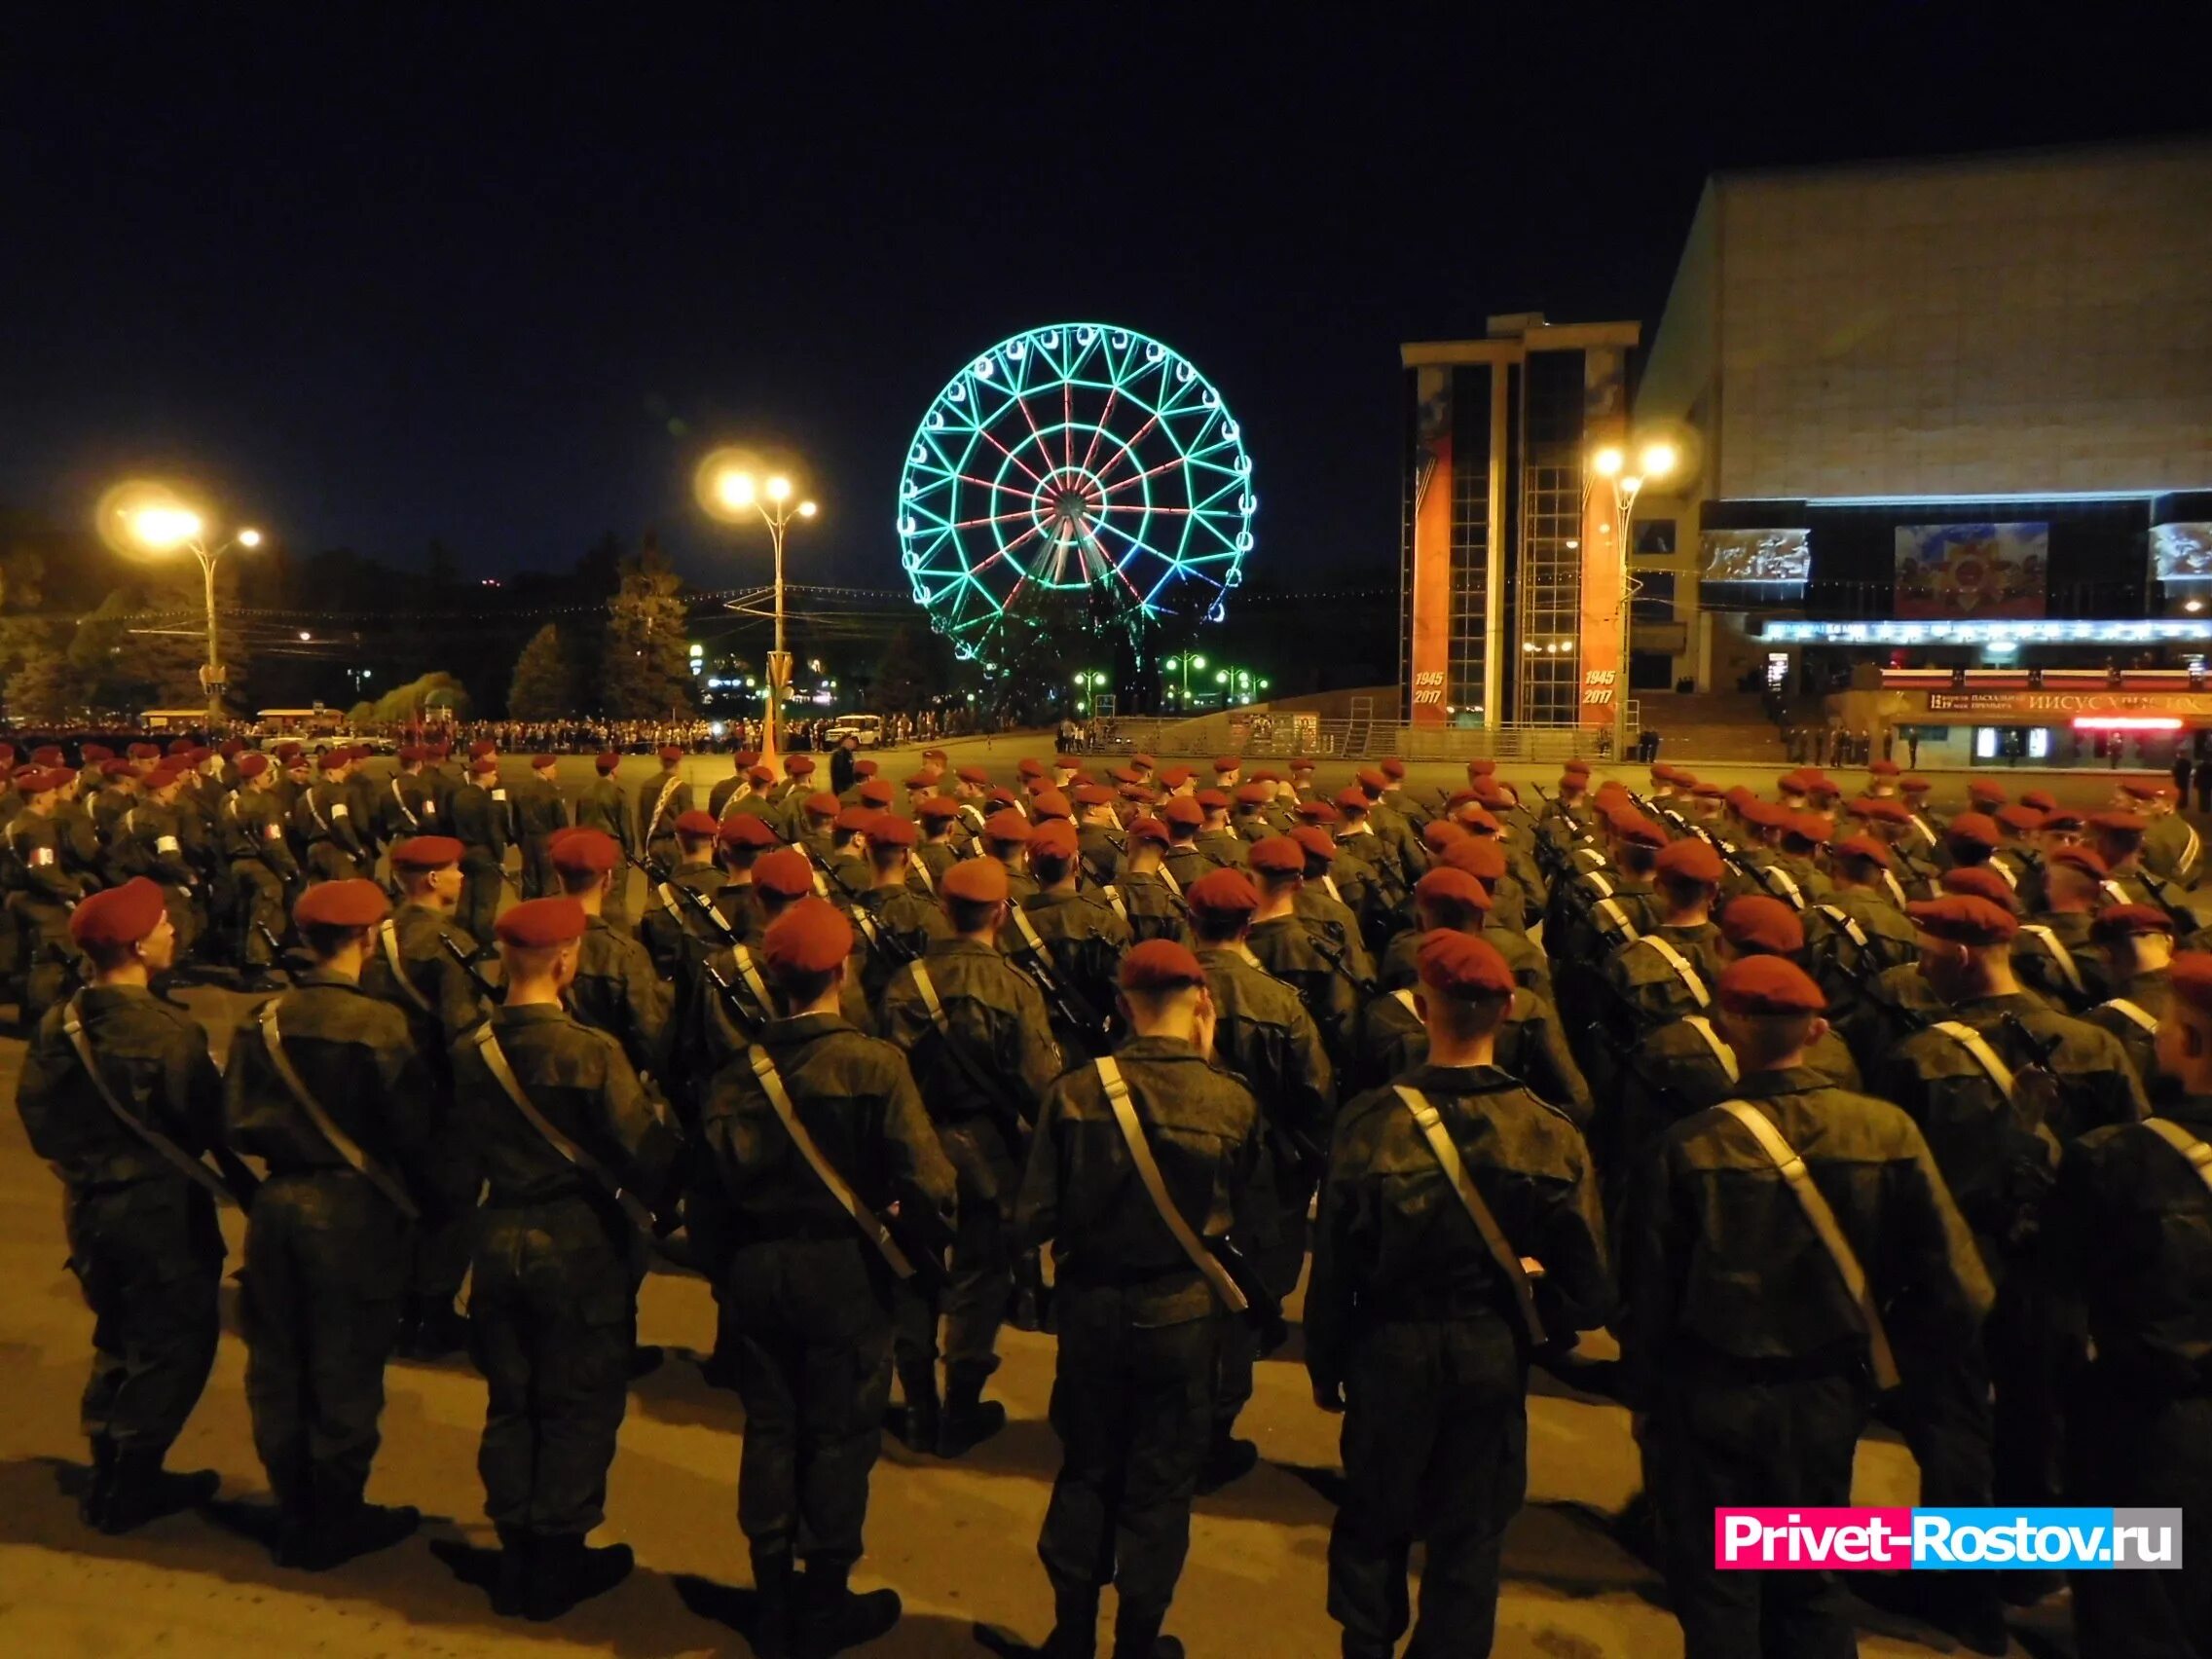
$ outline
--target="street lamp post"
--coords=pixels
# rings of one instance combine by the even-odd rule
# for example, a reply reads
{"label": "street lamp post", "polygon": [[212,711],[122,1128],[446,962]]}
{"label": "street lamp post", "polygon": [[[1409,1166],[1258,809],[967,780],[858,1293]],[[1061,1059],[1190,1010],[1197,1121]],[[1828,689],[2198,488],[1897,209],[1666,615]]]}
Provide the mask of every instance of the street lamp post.
{"label": "street lamp post", "polygon": [[819,509],[811,498],[793,502],[793,486],[788,478],[777,474],[758,484],[750,472],[732,469],[719,473],[714,487],[722,505],[734,512],[755,509],[770,532],[773,559],[774,645],[767,658],[768,686],[762,725],[761,763],[773,768],[781,749],[781,712],[791,684],[792,658],[787,648],[784,561],[786,531],[793,518],[812,519]]}
{"label": "street lamp post", "polygon": [[1634,584],[1631,570],[1631,535],[1635,502],[1643,485],[1672,473],[1678,458],[1673,445],[1662,442],[1646,443],[1637,458],[1637,471],[1628,471],[1628,459],[1621,447],[1605,446],[1593,453],[1590,461],[1592,472],[1610,481],[1613,489],[1618,582],[1618,675],[1613,693],[1613,749],[1616,761],[1626,760]]}
{"label": "street lamp post", "polygon": [[226,671],[221,658],[215,571],[223,555],[235,546],[252,550],[263,541],[260,531],[243,527],[228,541],[210,547],[205,536],[205,526],[199,512],[172,503],[119,510],[129,537],[151,553],[166,554],[188,548],[200,562],[203,571],[207,658],[200,674],[206,696],[210,738],[217,734],[227,719],[223,704]]}

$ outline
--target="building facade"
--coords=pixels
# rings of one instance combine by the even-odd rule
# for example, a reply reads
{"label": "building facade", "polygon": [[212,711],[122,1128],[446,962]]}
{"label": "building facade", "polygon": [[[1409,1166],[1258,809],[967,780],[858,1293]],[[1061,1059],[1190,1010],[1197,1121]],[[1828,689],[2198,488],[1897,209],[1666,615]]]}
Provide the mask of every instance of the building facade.
{"label": "building facade", "polygon": [[1400,682],[1409,700],[1404,717],[1419,726],[1610,726],[1621,685],[1619,568],[1610,487],[1589,490],[1588,457],[1596,446],[1626,439],[1629,358],[1641,336],[1633,321],[1552,326],[1534,313],[1493,317],[1482,340],[1402,346],[1405,449],[1401,549]]}
{"label": "building facade", "polygon": [[[1640,502],[1635,566],[1656,623],[1656,589],[1671,602],[1673,631],[1653,638],[1646,675],[1694,680],[1698,689],[1836,690],[1857,667],[1995,670],[2186,668],[2194,636],[2185,628],[2137,639],[2128,624],[2212,609],[2212,145],[2196,140],[1714,176],[1704,191],[1635,399],[1635,437],[1674,442],[1683,460],[1669,485]],[[1928,741],[1982,759],[1993,739],[1968,719],[1970,699],[1936,691]],[[1986,710],[2023,716],[2029,705],[1990,702]]]}

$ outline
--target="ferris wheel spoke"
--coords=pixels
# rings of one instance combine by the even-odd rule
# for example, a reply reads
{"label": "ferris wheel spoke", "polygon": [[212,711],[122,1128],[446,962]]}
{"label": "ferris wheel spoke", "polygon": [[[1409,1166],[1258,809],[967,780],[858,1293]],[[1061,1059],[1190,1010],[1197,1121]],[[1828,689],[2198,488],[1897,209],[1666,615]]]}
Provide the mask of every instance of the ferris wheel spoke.
{"label": "ferris wheel spoke", "polygon": [[[1033,484],[1042,485],[1043,479],[1023,461],[991,431],[978,427],[978,435],[1000,452],[1003,456],[1029,478]],[[971,479],[970,482],[989,482],[987,481]]]}
{"label": "ferris wheel spoke", "polygon": [[1143,440],[1153,429],[1159,419],[1155,413],[1130,436],[1122,440],[1115,454],[1093,473],[1103,487],[1106,478],[1123,459],[1131,456],[1135,445]]}
{"label": "ferris wheel spoke", "polygon": [[1089,472],[1101,439],[1107,431],[1120,395],[1121,387],[1117,384],[1110,387],[1104,408],[1092,429],[1091,437],[1086,451],[1082,464],[1083,472]]}

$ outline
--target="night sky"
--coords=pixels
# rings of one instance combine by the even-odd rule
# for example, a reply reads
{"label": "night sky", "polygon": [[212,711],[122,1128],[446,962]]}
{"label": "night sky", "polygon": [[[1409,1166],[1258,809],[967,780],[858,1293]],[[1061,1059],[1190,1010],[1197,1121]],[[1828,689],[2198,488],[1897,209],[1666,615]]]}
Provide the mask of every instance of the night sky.
{"label": "night sky", "polygon": [[781,442],[805,460],[826,514],[800,548],[809,575],[902,587],[890,521],[901,458],[914,424],[946,379],[978,350],[1028,325],[1086,317],[1124,323],[1168,341],[1210,375],[1244,426],[1260,500],[1253,580],[1396,581],[1398,342],[1480,332],[1485,313],[1533,308],[1557,320],[1657,315],[1704,176],[1713,168],[2114,137],[2201,126],[2201,40],[2150,39],[2092,20],[2022,28],[2019,6],[1805,8],[1853,22],[1848,33],[1782,34],[1784,9],[1665,9],[1648,28],[1616,36],[1602,8],[1543,7],[1518,28],[1498,7],[812,5],[657,12],[588,33],[570,8],[448,8],[478,15],[418,23],[398,9],[205,9],[172,26],[134,7],[47,37],[0,24],[0,510],[79,524],[114,476],[182,473],[302,551],[341,545],[411,565],[441,537],[473,574],[568,564],[601,533],[655,527],[697,580],[756,580],[760,538],[737,552],[692,506],[690,469],[713,441]]}

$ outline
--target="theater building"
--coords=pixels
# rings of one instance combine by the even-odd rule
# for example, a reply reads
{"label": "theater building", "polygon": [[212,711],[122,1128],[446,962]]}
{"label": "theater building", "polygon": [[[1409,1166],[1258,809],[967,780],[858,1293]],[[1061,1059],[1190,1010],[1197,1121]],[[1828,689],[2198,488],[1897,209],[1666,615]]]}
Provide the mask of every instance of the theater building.
{"label": "theater building", "polygon": [[[1769,686],[1798,698],[1854,688],[1880,697],[1850,708],[1921,732],[1923,761],[2081,760],[2083,735],[2128,734],[2131,761],[2157,757],[2144,744],[2212,725],[2201,667],[2212,638],[2212,144],[2194,140],[1714,176],[1704,191],[1635,396],[1631,442],[1672,441],[1681,464],[1639,502],[1634,541],[1640,623],[1631,679],[1722,692]],[[1665,639],[1643,629],[1665,610],[1676,631]]]}

